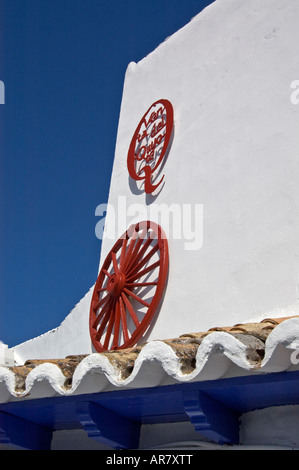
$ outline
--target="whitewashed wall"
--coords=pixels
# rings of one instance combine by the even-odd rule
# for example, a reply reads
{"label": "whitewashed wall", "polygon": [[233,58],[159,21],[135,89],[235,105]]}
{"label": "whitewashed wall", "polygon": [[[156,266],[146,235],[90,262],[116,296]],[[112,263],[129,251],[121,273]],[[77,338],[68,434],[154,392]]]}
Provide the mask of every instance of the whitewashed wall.
{"label": "whitewashed wall", "polygon": [[[186,250],[185,239],[173,240],[169,232],[170,263],[168,283],[164,300],[155,325],[147,339],[169,338],[184,333],[270,317],[298,314],[299,232],[299,105],[291,103],[292,83],[299,78],[299,57],[295,50],[299,40],[299,2],[293,0],[217,0],[140,62],[130,64],[126,73],[109,199],[109,203],[117,210],[120,196],[125,198],[127,206],[140,204],[149,211],[152,204],[197,204],[203,206],[202,245],[200,235],[198,250]],[[133,134],[142,116],[152,103],[161,98],[169,99],[174,107],[174,139],[163,171],[166,183],[156,199],[134,192],[127,171],[127,152]],[[85,298],[57,330],[15,348],[19,356],[61,357],[61,353],[74,354],[91,352],[88,327],[89,305]],[[100,266],[115,241],[108,237],[103,240]],[[107,212],[106,225],[114,224],[114,211]],[[68,323],[73,326],[65,344]],[[117,238],[127,227],[118,227]],[[128,225],[134,219],[128,216]]]}
{"label": "whitewashed wall", "polygon": [[[167,338],[189,331],[199,331],[217,325],[228,325],[254,318],[298,313],[299,195],[299,108],[290,102],[291,82],[299,76],[299,59],[294,50],[299,38],[299,5],[297,1],[265,0],[218,0],[138,64],[130,64],[126,73],[109,203],[116,208],[119,195],[126,195],[128,206],[137,203],[145,204],[150,211],[149,197],[131,191],[126,168],[127,151],[133,134],[140,119],[149,106],[159,98],[166,98],[173,104],[175,116],[175,129],[173,143],[164,169],[165,185],[152,204],[203,204],[203,244],[199,250],[185,250],[185,240],[169,240],[170,252],[169,279],[163,306],[151,335],[152,338]],[[102,260],[111,247],[111,240],[103,243]]]}

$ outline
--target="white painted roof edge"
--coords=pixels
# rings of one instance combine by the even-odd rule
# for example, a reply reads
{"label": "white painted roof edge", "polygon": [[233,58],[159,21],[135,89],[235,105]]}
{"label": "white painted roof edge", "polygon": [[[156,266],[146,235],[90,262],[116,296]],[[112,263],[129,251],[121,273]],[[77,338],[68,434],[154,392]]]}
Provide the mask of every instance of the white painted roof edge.
{"label": "white painted roof edge", "polygon": [[179,358],[170,346],[161,341],[152,341],[145,345],[137,357],[131,374],[125,380],[121,376],[120,369],[113,365],[105,355],[96,353],[90,354],[81,361],[74,372],[71,388],[65,388],[65,377],[57,365],[50,363],[43,363],[35,367],[27,376],[23,393],[17,393],[15,389],[16,382],[14,372],[9,368],[0,366],[0,402],[4,403],[10,401],[57,396],[68,396],[86,393],[96,393],[123,388],[136,388],[157,386],[195,381],[214,380],[232,376],[286,371],[299,369],[296,363],[299,362],[299,318],[291,318],[276,326],[274,330],[269,334],[265,344],[265,356],[258,369],[246,358],[246,346],[234,336],[225,332],[213,332],[204,338],[198,348],[196,359],[196,366],[192,373],[186,374],[182,372]]}

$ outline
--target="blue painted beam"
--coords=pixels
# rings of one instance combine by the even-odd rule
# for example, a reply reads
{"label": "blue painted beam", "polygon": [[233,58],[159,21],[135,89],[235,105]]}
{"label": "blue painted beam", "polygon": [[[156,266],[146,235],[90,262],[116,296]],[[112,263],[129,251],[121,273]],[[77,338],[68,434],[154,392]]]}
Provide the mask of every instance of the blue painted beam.
{"label": "blue painted beam", "polygon": [[139,445],[140,429],[140,424],[133,421],[94,403],[89,401],[77,403],[77,416],[83,428],[90,438],[116,449],[137,449]]}
{"label": "blue painted beam", "polygon": [[52,435],[52,431],[45,427],[21,418],[15,416],[1,411],[0,414],[0,443],[13,444],[28,450],[49,450],[51,446]]}
{"label": "blue painted beam", "polygon": [[[55,430],[70,429],[77,429],[83,426],[84,416],[80,415],[83,425],[78,419],[77,406],[79,402],[91,402],[101,408],[106,410],[108,415],[105,426],[98,425],[98,441],[103,442],[112,442],[113,447],[136,448],[137,438],[131,438],[126,442],[119,441],[115,429],[111,436],[107,430],[107,423],[110,428],[115,427],[113,423],[125,422],[121,429],[134,429],[134,424],[139,423],[147,424],[177,422],[191,420],[201,434],[212,437],[218,442],[226,442],[235,441],[236,429],[236,416],[246,412],[271,406],[299,405],[299,371],[277,373],[251,375],[198,382],[188,382],[149,388],[123,389],[92,394],[63,396],[36,399],[16,400],[0,404],[0,412],[11,415],[22,420],[38,424],[41,429],[46,428]],[[92,418],[92,412],[84,410],[88,416],[85,422],[86,427],[90,423],[95,426],[99,423]],[[8,434],[1,427],[0,420],[0,442],[7,442]],[[223,419],[216,422],[220,413]],[[15,419],[16,426],[22,421]],[[213,410],[214,406],[217,411],[214,416]],[[139,436],[139,424],[136,432]],[[229,427],[225,421],[232,423]],[[220,429],[223,425],[227,430]]]}
{"label": "blue painted beam", "polygon": [[201,391],[184,392],[184,405],[185,411],[195,428],[195,430],[207,438],[220,444],[239,444],[239,416],[232,410],[208,396],[207,394]]}

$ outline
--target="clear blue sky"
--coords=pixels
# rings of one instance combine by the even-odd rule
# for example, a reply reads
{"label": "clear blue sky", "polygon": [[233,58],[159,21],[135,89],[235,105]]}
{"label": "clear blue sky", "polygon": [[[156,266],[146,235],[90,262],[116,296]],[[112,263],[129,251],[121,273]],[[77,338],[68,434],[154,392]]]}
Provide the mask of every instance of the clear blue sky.
{"label": "clear blue sky", "polygon": [[0,0],[0,79],[5,83],[5,103],[0,108],[0,339],[11,347],[57,327],[94,283],[97,276],[101,245],[95,234],[96,217],[95,210],[98,204],[107,202],[125,71],[130,61],[139,61],[213,1],[189,0],[29,0]]}

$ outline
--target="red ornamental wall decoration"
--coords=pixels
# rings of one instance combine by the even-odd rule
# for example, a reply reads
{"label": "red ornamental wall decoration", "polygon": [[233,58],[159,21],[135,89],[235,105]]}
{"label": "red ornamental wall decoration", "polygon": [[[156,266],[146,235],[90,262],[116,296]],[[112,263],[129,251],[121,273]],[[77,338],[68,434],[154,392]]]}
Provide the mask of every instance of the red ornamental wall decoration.
{"label": "red ornamental wall decoration", "polygon": [[93,346],[99,352],[122,349],[134,346],[147,331],[156,313],[163,295],[168,273],[168,244],[165,234],[159,225],[150,221],[144,221],[131,226],[116,242],[107,256],[99,273],[93,292],[90,309],[90,334]]}
{"label": "red ornamental wall decoration", "polygon": [[[160,99],[151,105],[142,118],[137,127],[131,141],[128,152],[127,159],[127,165],[130,176],[136,181],[144,181],[144,189],[145,193],[152,193],[162,183],[164,176],[160,177],[160,171],[164,162],[166,154],[170,141],[173,128],[173,108],[170,102],[165,99]],[[155,184],[156,178],[160,180]]]}

